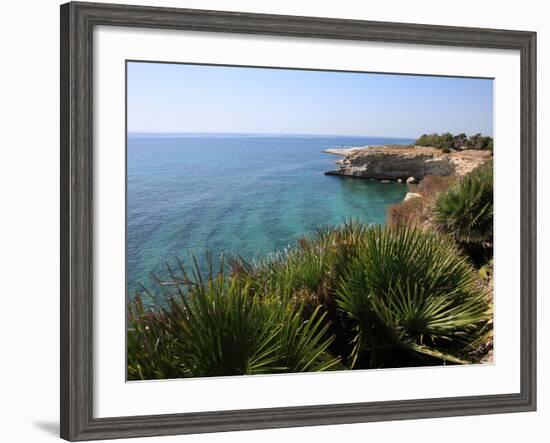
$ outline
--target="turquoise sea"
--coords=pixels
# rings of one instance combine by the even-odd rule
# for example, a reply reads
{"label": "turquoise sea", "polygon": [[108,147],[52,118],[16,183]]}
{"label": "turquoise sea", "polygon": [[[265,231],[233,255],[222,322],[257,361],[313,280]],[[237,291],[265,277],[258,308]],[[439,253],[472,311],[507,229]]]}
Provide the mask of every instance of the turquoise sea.
{"label": "turquoise sea", "polygon": [[345,219],[356,218],[368,223],[384,224],[388,205],[401,201],[406,193],[406,185],[323,175],[326,170],[336,169],[337,156],[321,153],[324,148],[395,143],[410,143],[414,140],[379,137],[244,135],[164,134],[160,135],[129,134],[127,148],[127,289],[130,296],[144,284],[151,287],[150,271],[162,274],[165,260],[174,265],[176,256],[188,263],[190,253],[196,255],[204,270],[206,250],[217,256],[221,252],[253,259],[294,244],[301,235],[313,233],[318,226],[340,224]]}

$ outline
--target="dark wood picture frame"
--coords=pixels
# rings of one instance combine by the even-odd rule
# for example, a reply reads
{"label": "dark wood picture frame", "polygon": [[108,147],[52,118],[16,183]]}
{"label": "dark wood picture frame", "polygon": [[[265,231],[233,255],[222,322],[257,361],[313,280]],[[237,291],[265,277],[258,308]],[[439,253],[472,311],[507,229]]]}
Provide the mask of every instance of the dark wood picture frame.
{"label": "dark wood picture frame", "polygon": [[[70,3],[61,5],[61,276],[61,437],[70,441],[303,426],[528,411],[536,410],[536,33],[532,32],[302,17],[90,3]],[[97,25],[221,32],[438,45],[480,48],[510,49],[519,51],[521,60],[521,294],[521,392],[516,394],[508,394],[263,409],[102,418],[93,418],[93,290],[93,208],[92,79],[93,29]]]}

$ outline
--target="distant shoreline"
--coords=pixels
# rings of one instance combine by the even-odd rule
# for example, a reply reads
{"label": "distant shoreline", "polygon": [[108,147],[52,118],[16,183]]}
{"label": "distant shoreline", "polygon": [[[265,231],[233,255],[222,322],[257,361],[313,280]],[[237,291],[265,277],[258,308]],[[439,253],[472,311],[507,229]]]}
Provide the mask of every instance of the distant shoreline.
{"label": "distant shoreline", "polygon": [[140,132],[128,131],[126,136],[135,137],[152,137],[156,136],[173,137],[259,137],[285,137],[308,138],[350,138],[381,139],[401,141],[413,141],[415,137],[401,137],[378,135],[365,135],[343,134],[318,134],[296,133],[244,133],[216,132],[212,133],[206,132]]}

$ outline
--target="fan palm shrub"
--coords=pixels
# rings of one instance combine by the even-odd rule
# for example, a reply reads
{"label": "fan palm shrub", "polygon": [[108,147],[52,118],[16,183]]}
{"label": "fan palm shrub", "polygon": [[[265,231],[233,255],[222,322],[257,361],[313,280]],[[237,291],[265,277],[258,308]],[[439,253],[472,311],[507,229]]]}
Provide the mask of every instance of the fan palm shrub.
{"label": "fan palm shrub", "polygon": [[451,186],[447,191],[439,195],[434,206],[434,221],[437,227],[443,232],[450,234],[472,259],[477,264],[482,264],[491,257],[493,240],[493,162],[489,161],[476,169]]}
{"label": "fan palm shrub", "polygon": [[[334,338],[327,333],[328,325],[325,321],[325,315],[316,310],[303,319],[302,304],[284,295],[281,291],[268,295],[255,293],[246,279],[225,276],[223,271],[204,280],[196,267],[191,278],[183,271],[178,277],[170,268],[171,280],[158,283],[173,290],[175,288],[178,295],[168,297],[164,306],[157,315],[145,311],[139,297],[129,307],[128,354],[129,377],[135,379],[238,375],[326,370],[339,362],[326,351]],[[151,318],[159,319],[152,326]]]}
{"label": "fan palm shrub", "polygon": [[[410,227],[400,226],[394,229],[370,227],[352,220],[337,228],[320,228],[314,236],[300,240],[297,247],[257,264],[246,263],[240,266],[241,274],[258,286],[266,288],[284,287],[288,296],[304,301],[304,313],[309,314],[317,308],[323,313],[329,325],[329,332],[334,338],[329,350],[350,367],[361,368],[422,364],[429,362],[439,363],[443,360],[456,363],[469,361],[468,343],[478,331],[487,317],[487,298],[480,289],[478,276],[457,249],[450,238],[418,231]],[[450,331],[458,327],[456,335],[436,331],[440,336],[438,340],[429,341],[429,348],[422,332],[418,333],[418,341],[412,340],[416,329],[422,331],[421,325],[426,321],[429,327],[428,336],[436,338],[433,328],[440,325],[434,318],[443,318]],[[383,309],[386,304],[397,309],[400,303],[403,310],[407,305],[410,312]],[[365,344],[366,335],[362,332],[373,329],[376,333],[370,334],[369,345]],[[360,319],[368,317],[368,327],[362,329]],[[371,348],[366,359],[366,347]],[[405,297],[408,301],[406,306],[402,301]]]}
{"label": "fan palm shrub", "polygon": [[176,343],[171,333],[169,324],[170,318],[161,311],[153,311],[149,308],[144,307],[141,296],[136,295],[135,299],[128,305],[127,356],[127,378],[131,380],[177,378],[181,377],[185,369],[176,351]]}
{"label": "fan palm shrub", "polygon": [[277,365],[280,372],[316,372],[330,369],[339,364],[339,359],[333,357],[328,349],[335,337],[329,334],[330,323],[326,321],[326,313],[321,313],[318,306],[311,314],[305,314],[303,304],[286,303],[276,310],[279,314],[281,328],[277,339],[279,346],[277,357]]}
{"label": "fan palm shrub", "polygon": [[276,254],[272,254],[261,262],[248,262],[240,258],[231,260],[231,270],[240,278],[245,279],[259,291],[268,294],[277,290],[281,298],[298,300],[302,305],[302,320],[306,320],[316,309],[324,316],[324,321],[328,326],[327,335],[334,337],[329,348],[330,353],[339,357],[345,365],[350,353],[352,334],[349,318],[337,308],[335,293],[340,277],[349,265],[363,241],[365,231],[370,228],[356,220],[350,220],[337,227],[319,227],[314,235],[299,239],[296,246]]}
{"label": "fan palm shrub", "polygon": [[232,261],[232,270],[249,282],[257,293],[269,294],[282,288],[282,295],[290,294],[295,290],[306,288],[317,290],[323,283],[327,266],[327,254],[321,249],[308,243],[307,239],[302,239],[300,248],[289,249],[269,255],[265,260],[255,263],[251,263],[241,259]]}
{"label": "fan palm shrub", "polygon": [[374,368],[448,363],[467,363],[479,360],[492,331],[489,301],[480,276],[459,251],[452,237],[400,225],[394,228],[371,227],[353,221],[336,228],[320,228],[315,235],[300,240],[296,246],[257,263],[234,258],[230,263],[230,273],[225,272],[223,263],[217,272],[209,271],[207,276],[202,276],[196,263],[190,275],[179,261],[177,273],[167,265],[168,280],[157,279],[157,284],[167,292],[166,301],[153,308],[144,308],[138,296],[129,306],[128,351],[128,374],[131,379],[166,378],[313,371],[348,368]]}
{"label": "fan palm shrub", "polygon": [[232,272],[247,280],[258,291],[266,290],[271,292],[277,288],[284,288],[287,293],[306,290],[312,293],[320,293],[332,286],[343,269],[354,255],[357,247],[361,244],[364,232],[369,228],[355,220],[345,221],[339,228],[329,227],[322,227],[317,229],[316,233],[312,236],[299,239],[296,247],[272,254],[258,262],[249,262],[240,257],[230,260],[230,265]]}
{"label": "fan palm shrub", "polygon": [[374,227],[365,231],[362,248],[341,277],[337,295],[337,305],[353,321],[354,335],[350,361],[353,368],[373,368],[414,365],[431,361],[438,362],[469,363],[468,348],[478,338],[490,317],[486,294],[481,291],[476,274],[466,258],[460,255],[451,239],[436,234],[407,227],[391,228]]}
{"label": "fan palm shrub", "polygon": [[169,310],[172,317],[170,332],[177,344],[175,350],[182,362],[187,376],[213,376],[255,374],[273,371],[277,356],[278,344],[276,338],[280,331],[280,326],[276,321],[274,313],[257,297],[247,295],[248,287],[233,279],[226,283],[222,280],[218,282],[210,281],[204,284],[194,286],[191,292],[171,301]]}

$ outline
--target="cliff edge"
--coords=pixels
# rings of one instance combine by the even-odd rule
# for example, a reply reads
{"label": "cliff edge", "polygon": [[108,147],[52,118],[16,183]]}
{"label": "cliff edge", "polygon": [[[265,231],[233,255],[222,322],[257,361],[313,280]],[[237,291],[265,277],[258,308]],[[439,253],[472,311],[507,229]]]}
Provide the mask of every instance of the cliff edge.
{"label": "cliff edge", "polygon": [[335,162],[340,168],[336,170],[326,172],[327,175],[338,175],[381,180],[406,180],[411,177],[417,180],[421,180],[426,176],[462,176],[473,170],[492,157],[491,151],[468,149],[444,154],[441,149],[431,147],[386,145],[388,146],[357,147],[342,149],[327,149],[322,152],[343,156],[343,158]]}

